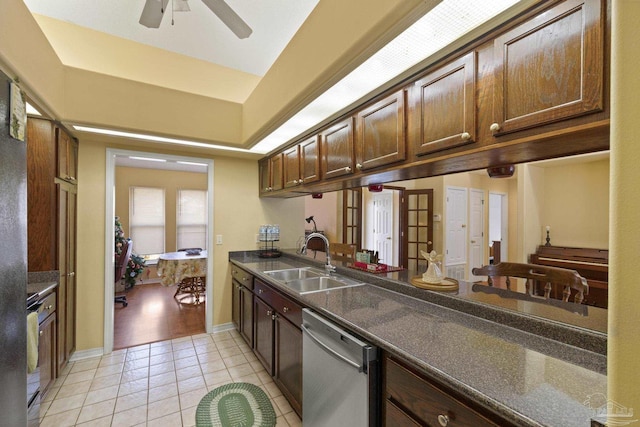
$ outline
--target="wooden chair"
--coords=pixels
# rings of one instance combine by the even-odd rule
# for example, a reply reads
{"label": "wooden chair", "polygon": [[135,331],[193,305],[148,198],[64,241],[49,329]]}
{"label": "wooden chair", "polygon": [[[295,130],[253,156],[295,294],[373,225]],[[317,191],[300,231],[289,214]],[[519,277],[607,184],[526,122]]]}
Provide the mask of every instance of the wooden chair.
{"label": "wooden chair", "polygon": [[488,276],[488,286],[493,286],[494,281],[498,278],[505,277],[507,289],[511,291],[511,278],[521,278],[526,279],[525,287],[527,295],[536,296],[534,282],[545,283],[543,299],[549,299],[553,285],[563,286],[563,301],[568,303],[572,288],[576,291],[574,302],[580,304],[584,299],[584,295],[588,293],[588,285],[586,279],[578,274],[575,270],[531,264],[525,264],[504,262],[498,264],[485,266],[472,269],[472,274],[476,276]]}
{"label": "wooden chair", "polygon": [[[121,253],[116,261],[114,278],[116,283],[123,279],[126,273],[127,266],[132,253],[132,241],[128,238],[123,245]],[[128,303],[125,295],[114,296],[114,304],[119,303],[123,304],[123,307],[127,307]]]}
{"label": "wooden chair", "polygon": [[342,261],[346,261],[355,262],[355,257],[357,248],[355,244],[334,243],[330,243],[329,248],[330,255],[332,260]]}

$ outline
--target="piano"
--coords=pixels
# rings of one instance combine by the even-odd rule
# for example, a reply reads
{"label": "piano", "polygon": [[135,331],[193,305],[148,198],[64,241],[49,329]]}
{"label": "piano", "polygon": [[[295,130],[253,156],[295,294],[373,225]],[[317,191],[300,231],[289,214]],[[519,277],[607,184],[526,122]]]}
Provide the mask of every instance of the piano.
{"label": "piano", "polygon": [[[566,268],[575,270],[588,281],[589,289],[589,293],[585,297],[584,304],[590,305],[603,308],[607,308],[608,304],[608,250],[604,249],[580,248],[569,247],[549,246],[542,245],[537,248],[536,253],[530,255],[530,263],[534,264],[557,267]],[[559,286],[558,289],[553,289],[551,295],[553,298],[562,299],[562,290]]]}

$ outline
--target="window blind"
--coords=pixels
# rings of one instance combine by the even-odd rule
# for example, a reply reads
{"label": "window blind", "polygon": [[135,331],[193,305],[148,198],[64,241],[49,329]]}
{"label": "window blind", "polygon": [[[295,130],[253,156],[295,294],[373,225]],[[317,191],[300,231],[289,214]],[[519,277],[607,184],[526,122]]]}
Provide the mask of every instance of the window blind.
{"label": "window blind", "polygon": [[177,216],[176,220],[177,230],[177,243],[178,249],[183,248],[199,248],[206,249],[207,237],[207,192],[203,190],[196,190],[178,189],[177,206]]}
{"label": "window blind", "polygon": [[160,188],[138,187],[130,187],[130,233],[133,243],[135,252],[141,255],[162,254],[165,250],[165,198],[164,189]]}

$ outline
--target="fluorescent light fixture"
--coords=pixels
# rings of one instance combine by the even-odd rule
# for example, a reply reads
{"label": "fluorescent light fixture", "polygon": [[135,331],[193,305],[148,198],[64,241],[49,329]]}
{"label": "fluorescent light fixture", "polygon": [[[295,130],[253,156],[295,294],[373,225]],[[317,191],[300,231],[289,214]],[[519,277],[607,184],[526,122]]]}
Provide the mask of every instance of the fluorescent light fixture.
{"label": "fluorescent light fixture", "polygon": [[32,115],[42,116],[42,114],[32,105],[28,102],[26,102],[26,113]]}
{"label": "fluorescent light fixture", "polygon": [[206,167],[209,165],[202,163],[193,162],[183,161],[178,161],[175,163],[187,165],[200,166]]}
{"label": "fluorescent light fixture", "polygon": [[135,139],[156,142],[181,145],[213,149],[225,150],[252,153],[262,153],[261,151],[245,149],[199,142],[158,136],[138,133],[120,131],[109,129],[97,128],[78,125],[73,125],[73,128],[78,131],[112,136]]}
{"label": "fluorescent light fixture", "polygon": [[251,151],[263,153],[269,152],[291,140],[364,96],[448,45],[470,31],[518,2],[520,0],[495,0],[484,2],[473,0],[444,0],[423,17],[328,90],[253,147]]}
{"label": "fluorescent light fixture", "polygon": [[166,162],[166,159],[159,159],[155,158],[143,157],[129,156],[129,159],[136,160],[148,161],[157,162]]}

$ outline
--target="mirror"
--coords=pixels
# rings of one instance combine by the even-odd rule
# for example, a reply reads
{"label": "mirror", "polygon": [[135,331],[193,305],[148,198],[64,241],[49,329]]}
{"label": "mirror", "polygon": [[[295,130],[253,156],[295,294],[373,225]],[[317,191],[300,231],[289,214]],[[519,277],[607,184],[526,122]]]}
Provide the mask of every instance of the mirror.
{"label": "mirror", "polygon": [[[318,230],[324,231],[331,242],[354,243],[360,248],[379,252],[380,261],[421,275],[428,267],[419,252],[434,250],[443,256],[442,269],[445,276],[468,282],[483,281],[487,277],[475,277],[470,273],[473,267],[506,261],[528,263],[533,255],[548,243],[553,248],[584,248],[601,250],[603,254],[608,254],[609,152],[590,154],[516,165],[514,176],[506,178],[490,178],[484,170],[384,184],[383,192],[371,192],[366,188],[324,193],[322,199],[313,199],[309,195],[305,201],[305,216],[314,215]],[[576,319],[545,312],[540,315],[606,333],[606,270],[604,280],[590,280],[590,293],[587,299],[589,315]],[[531,310],[521,304],[502,301],[496,296],[487,297],[478,292],[460,292],[458,296],[519,311]]]}

